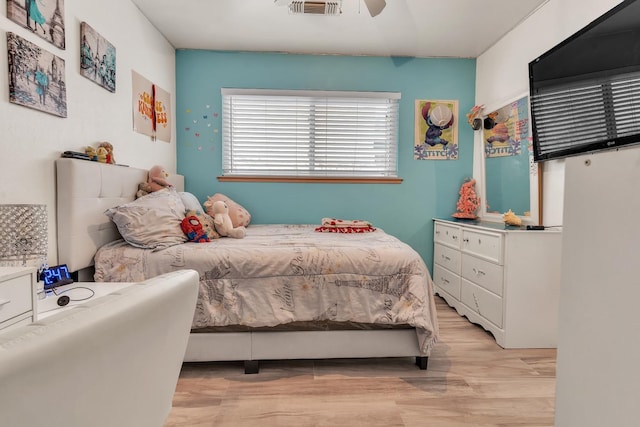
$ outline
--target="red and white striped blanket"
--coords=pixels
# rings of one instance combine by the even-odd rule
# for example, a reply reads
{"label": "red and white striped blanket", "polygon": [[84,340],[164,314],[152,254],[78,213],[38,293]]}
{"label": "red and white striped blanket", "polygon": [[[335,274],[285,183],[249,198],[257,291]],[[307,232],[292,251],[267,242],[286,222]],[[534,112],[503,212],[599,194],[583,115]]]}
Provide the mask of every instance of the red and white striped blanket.
{"label": "red and white striped blanket", "polygon": [[323,218],[321,225],[314,230],[317,232],[350,233],[357,233],[372,232],[376,230],[370,222],[362,220],[348,220],[332,218]]}

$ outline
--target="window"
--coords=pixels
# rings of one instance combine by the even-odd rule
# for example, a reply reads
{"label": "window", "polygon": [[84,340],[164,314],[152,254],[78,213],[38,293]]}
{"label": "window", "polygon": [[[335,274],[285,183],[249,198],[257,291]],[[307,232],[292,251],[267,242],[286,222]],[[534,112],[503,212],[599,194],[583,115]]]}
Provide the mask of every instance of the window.
{"label": "window", "polygon": [[355,178],[397,177],[398,113],[399,93],[253,90],[238,89],[222,89],[223,117],[223,176],[245,176]]}

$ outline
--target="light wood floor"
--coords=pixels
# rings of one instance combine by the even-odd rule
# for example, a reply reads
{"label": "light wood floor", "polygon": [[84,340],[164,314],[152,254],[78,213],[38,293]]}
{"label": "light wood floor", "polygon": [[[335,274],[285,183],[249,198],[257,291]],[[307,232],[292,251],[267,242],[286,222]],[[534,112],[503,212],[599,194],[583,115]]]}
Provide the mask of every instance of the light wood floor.
{"label": "light wood floor", "polygon": [[554,349],[505,350],[499,347],[487,332],[460,316],[441,299],[436,297],[441,337],[428,361],[428,370],[420,371],[410,358],[262,362],[259,375],[245,375],[242,364],[228,362],[184,364],[165,427],[184,426],[297,426],[426,426],[431,427],[554,426],[554,410],[556,353]]}

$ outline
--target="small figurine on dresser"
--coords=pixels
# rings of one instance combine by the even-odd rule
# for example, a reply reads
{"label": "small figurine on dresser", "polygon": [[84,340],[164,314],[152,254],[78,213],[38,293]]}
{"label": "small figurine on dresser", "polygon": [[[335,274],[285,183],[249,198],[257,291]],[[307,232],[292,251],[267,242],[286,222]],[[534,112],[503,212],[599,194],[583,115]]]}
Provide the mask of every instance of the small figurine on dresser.
{"label": "small figurine on dresser", "polygon": [[467,219],[473,219],[477,218],[476,212],[480,204],[480,198],[476,195],[475,188],[476,180],[467,178],[461,187],[459,193],[460,197],[457,203],[457,211],[452,216],[456,218]]}
{"label": "small figurine on dresser", "polygon": [[522,219],[515,215],[515,214],[510,208],[508,211],[503,214],[503,220],[506,225],[517,226],[521,226],[522,224]]}

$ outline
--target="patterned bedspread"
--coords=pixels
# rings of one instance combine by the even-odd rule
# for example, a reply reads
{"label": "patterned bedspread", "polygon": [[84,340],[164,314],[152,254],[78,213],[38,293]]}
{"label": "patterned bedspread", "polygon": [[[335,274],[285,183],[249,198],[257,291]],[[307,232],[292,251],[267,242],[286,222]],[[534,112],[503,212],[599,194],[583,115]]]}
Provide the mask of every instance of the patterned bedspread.
{"label": "patterned bedspread", "polygon": [[105,245],[95,256],[95,280],[103,282],[141,281],[166,272],[185,268],[197,270],[200,276],[199,297],[193,322],[194,329],[216,326],[238,325],[261,327],[304,321],[356,322],[388,325],[407,324],[416,328],[422,355],[428,355],[438,336],[438,328],[431,276],[419,254],[406,244],[379,229],[375,232],[351,234],[314,232],[314,225],[250,225],[244,239],[223,238],[207,243],[186,243],[155,251],[135,248],[121,240]]}

